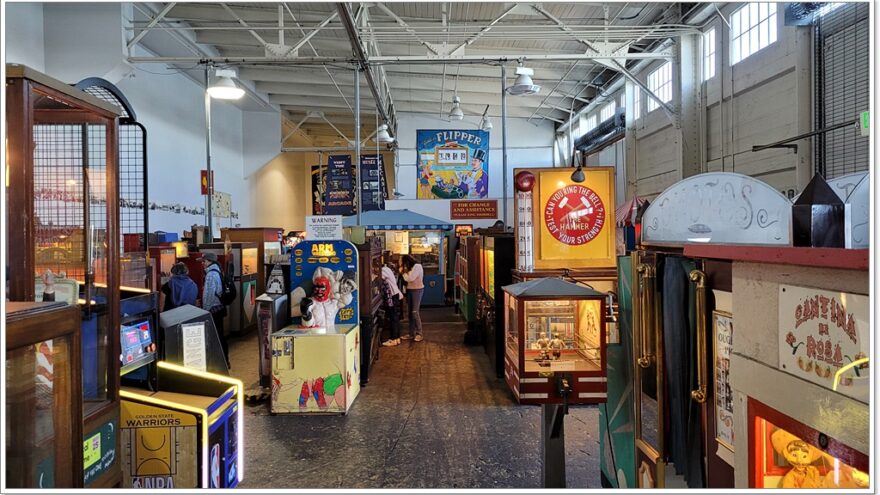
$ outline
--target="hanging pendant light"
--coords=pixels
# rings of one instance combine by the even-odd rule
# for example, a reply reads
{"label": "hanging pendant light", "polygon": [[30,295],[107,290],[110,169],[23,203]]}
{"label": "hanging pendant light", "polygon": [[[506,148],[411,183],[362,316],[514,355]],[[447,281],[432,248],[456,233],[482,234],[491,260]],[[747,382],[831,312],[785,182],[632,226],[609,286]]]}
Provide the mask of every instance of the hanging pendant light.
{"label": "hanging pendant light", "polygon": [[393,143],[395,140],[395,138],[391,136],[388,131],[388,124],[382,124],[378,129],[375,140],[378,143],[384,143],[382,144]]}
{"label": "hanging pendant light", "polygon": [[453,106],[448,116],[450,120],[459,120],[457,121],[463,120],[464,116],[463,111],[460,106],[460,99],[457,95],[453,97]]}
{"label": "hanging pendant light", "polygon": [[535,73],[532,69],[524,67],[521,64],[516,70],[517,77],[514,84],[506,88],[507,93],[513,96],[523,96],[532,95],[538,93],[541,88],[539,85],[535,85],[531,77]]}
{"label": "hanging pendant light", "polygon": [[585,181],[585,175],[583,171],[582,166],[579,164],[576,169],[572,174],[571,176],[571,180],[576,183],[581,183]]}
{"label": "hanging pendant light", "polygon": [[244,95],[245,91],[237,86],[233,79],[236,75],[234,70],[217,70],[215,73],[215,81],[207,88],[207,92],[213,99],[228,100],[238,100]]}
{"label": "hanging pendant light", "polygon": [[487,113],[488,113],[489,105],[487,105],[482,117],[480,124],[480,130],[488,132],[493,128],[493,125],[489,119]]}

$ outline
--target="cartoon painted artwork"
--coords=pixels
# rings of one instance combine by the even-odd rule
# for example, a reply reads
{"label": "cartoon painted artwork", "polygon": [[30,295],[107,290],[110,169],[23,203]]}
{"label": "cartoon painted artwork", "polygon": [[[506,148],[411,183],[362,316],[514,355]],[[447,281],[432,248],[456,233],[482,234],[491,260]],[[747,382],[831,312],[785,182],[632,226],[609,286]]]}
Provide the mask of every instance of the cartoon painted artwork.
{"label": "cartoon painted artwork", "polygon": [[359,331],[357,326],[338,326],[333,330],[288,327],[272,335],[272,381],[271,412],[276,413],[345,413],[360,390],[357,357],[359,353]]}
{"label": "cartoon painted artwork", "polygon": [[334,325],[356,324],[360,321],[357,304],[357,251],[353,245],[346,241],[303,241],[296,246],[291,257],[290,309],[293,322],[308,327],[330,327]]}
{"label": "cartoon painted artwork", "polygon": [[137,488],[197,488],[199,483],[196,453],[198,428],[196,416],[188,413],[129,401],[121,401],[121,428],[123,455],[123,486]]}
{"label": "cartoon painted artwork", "polygon": [[489,132],[477,130],[417,130],[418,165],[418,199],[478,199],[488,197],[488,170]]}

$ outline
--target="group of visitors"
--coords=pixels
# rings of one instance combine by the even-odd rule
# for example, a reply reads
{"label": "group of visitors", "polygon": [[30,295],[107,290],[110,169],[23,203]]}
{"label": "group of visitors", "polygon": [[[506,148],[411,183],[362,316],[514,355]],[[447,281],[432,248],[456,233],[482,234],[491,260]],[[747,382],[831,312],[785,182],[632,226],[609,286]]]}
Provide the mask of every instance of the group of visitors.
{"label": "group of visitors", "polygon": [[[227,314],[226,305],[220,300],[224,290],[223,275],[216,253],[202,253],[200,260],[205,270],[201,307],[210,313],[226,359],[227,365],[230,369],[228,345],[224,330],[224,319]],[[161,286],[161,291],[164,296],[163,312],[185,305],[199,306],[198,301],[198,288],[194,281],[190,278],[187,266],[181,262],[176,262],[171,269],[171,275],[167,282]]]}
{"label": "group of visitors", "polygon": [[383,304],[387,317],[390,322],[390,339],[384,342],[382,346],[391,347],[400,345],[401,340],[413,340],[420,343],[423,339],[421,318],[419,313],[424,287],[424,273],[422,265],[409,255],[405,255],[399,268],[403,283],[403,289],[406,297],[408,313],[408,334],[401,336],[401,313],[400,309],[403,297],[394,268],[394,264],[390,263],[382,266],[381,270]]}

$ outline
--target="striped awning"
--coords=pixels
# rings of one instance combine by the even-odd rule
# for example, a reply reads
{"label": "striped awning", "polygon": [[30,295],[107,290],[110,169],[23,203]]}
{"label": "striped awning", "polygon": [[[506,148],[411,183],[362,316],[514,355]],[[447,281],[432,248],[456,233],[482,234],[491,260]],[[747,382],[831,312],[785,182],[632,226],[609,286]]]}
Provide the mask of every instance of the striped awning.
{"label": "striped awning", "polygon": [[[370,230],[452,230],[453,224],[434,218],[404,209],[402,210],[378,210],[368,211],[361,214],[361,218],[360,225]],[[348,216],[343,218],[343,226],[348,227],[358,226],[357,216]]]}
{"label": "striped awning", "polygon": [[617,226],[622,227],[632,225],[634,224],[639,208],[647,201],[637,196],[634,196],[616,209],[615,215]]}

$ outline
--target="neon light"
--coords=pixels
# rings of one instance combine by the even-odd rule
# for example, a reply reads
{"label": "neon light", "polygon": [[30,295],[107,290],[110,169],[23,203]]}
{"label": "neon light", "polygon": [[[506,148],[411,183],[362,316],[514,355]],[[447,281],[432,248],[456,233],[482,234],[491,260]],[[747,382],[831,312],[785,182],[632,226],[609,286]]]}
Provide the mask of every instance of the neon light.
{"label": "neon light", "polygon": [[[238,443],[237,466],[237,475],[239,483],[243,480],[243,453],[244,441],[243,434],[244,430],[243,413],[243,381],[228,376],[205,372],[162,361],[157,363],[159,368],[163,368],[186,374],[208,378],[233,385],[237,387],[237,407],[238,425],[237,429]],[[206,479],[205,487],[207,487],[207,470],[205,473]],[[207,457],[207,443],[204,455]]]}
{"label": "neon light", "polygon": [[[208,458],[208,426],[209,420],[207,411],[182,404],[133,393],[125,390],[120,390],[120,397],[124,399],[129,399],[133,401],[138,401],[145,402],[171,409],[176,409],[198,415],[202,417],[202,488],[208,488],[208,473],[210,468]],[[161,366],[164,362],[157,363]]]}
{"label": "neon light", "polygon": [[833,391],[837,391],[839,384],[840,379],[843,373],[848,370],[855,367],[865,363],[869,362],[869,358],[865,357],[854,361],[842,367],[835,372],[835,375],[832,388]]}

